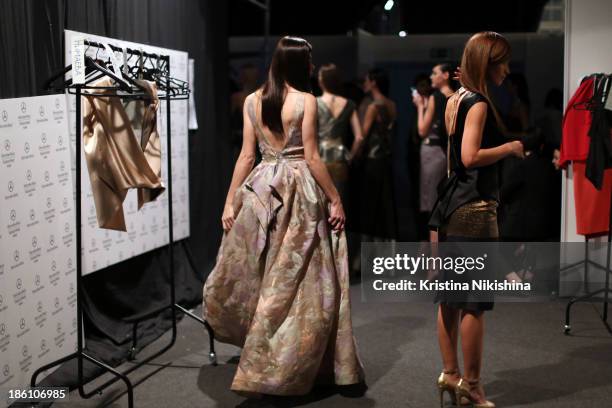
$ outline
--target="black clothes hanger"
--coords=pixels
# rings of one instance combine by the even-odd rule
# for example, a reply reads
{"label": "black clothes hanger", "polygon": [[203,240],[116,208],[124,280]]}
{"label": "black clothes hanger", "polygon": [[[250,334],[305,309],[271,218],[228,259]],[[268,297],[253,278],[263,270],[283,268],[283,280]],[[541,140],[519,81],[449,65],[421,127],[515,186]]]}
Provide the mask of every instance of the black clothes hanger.
{"label": "black clothes hanger", "polygon": [[[107,76],[114,79],[120,89],[131,94],[133,91],[131,84],[125,80],[120,78],[113,72],[92,59],[92,58],[86,55],[84,59],[85,63],[85,71],[86,77],[90,76],[92,73],[97,72],[101,74],[99,77],[90,77],[85,81],[85,85],[89,84],[103,76]],[[73,85],[71,79],[63,83],[62,86],[52,86],[59,78],[63,78],[65,74],[72,70],[72,65],[69,65],[60,71],[53,74],[44,84],[44,89],[48,90],[63,91],[67,88]]]}

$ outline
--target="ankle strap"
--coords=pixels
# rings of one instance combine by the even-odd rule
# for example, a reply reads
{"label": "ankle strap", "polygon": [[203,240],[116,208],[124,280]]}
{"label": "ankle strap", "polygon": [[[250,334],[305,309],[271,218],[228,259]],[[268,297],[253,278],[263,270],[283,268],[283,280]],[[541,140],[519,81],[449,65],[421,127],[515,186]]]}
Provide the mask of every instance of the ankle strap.
{"label": "ankle strap", "polygon": [[442,370],[443,374],[451,375],[456,374],[460,373],[458,369],[454,369],[448,370],[444,369]]}
{"label": "ankle strap", "polygon": [[479,384],[480,382],[480,378],[474,379],[470,379],[462,377],[462,380],[468,384],[472,387],[473,387]]}

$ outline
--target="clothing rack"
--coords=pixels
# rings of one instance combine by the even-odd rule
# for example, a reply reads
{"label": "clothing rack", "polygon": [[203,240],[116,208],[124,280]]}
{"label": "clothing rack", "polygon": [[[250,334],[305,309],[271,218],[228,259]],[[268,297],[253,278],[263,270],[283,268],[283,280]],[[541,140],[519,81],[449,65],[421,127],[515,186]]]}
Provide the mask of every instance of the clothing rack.
{"label": "clothing rack", "polygon": [[[567,304],[565,314],[565,319],[564,334],[569,335],[571,328],[570,319],[571,309],[574,304],[590,299],[598,295],[603,294],[603,300],[602,313],[600,317],[604,325],[610,334],[612,334],[612,328],[608,321],[608,307],[610,296],[612,292],[612,288],[610,288],[610,275],[612,272],[610,266],[612,251],[612,196],[611,199],[611,206],[609,210],[609,221],[607,239],[607,243],[606,264],[605,268],[601,265],[592,261],[588,257],[588,252],[589,238],[585,239],[585,260],[567,266],[561,269],[561,271],[569,269],[584,262],[585,273],[584,273],[585,295],[576,298],[572,298]],[[588,268],[589,264],[605,271],[605,283],[603,288],[589,293]],[[600,109],[604,109],[603,106],[604,101],[595,100],[595,94],[593,99],[587,103],[584,107],[574,105],[574,109],[585,109],[589,110]]]}
{"label": "clothing rack", "polygon": [[[571,299],[566,306],[565,319],[564,334],[569,335],[571,330],[570,317],[572,306],[579,302],[587,300],[601,294],[605,295],[602,308],[601,320],[608,331],[612,335],[612,329],[608,321],[608,309],[609,297],[612,292],[610,285],[610,275],[612,272],[610,269],[610,261],[612,249],[612,204],[610,211],[610,221],[609,226],[606,259],[606,264],[605,268],[598,264],[592,261],[588,257],[588,248],[589,242],[587,237],[585,244],[585,260],[565,267],[561,270],[567,270],[584,262],[585,272],[585,289],[587,292],[585,295]],[[588,266],[589,264],[602,269],[606,271],[605,283],[603,288],[592,292],[588,292],[589,285],[588,282]]]}
{"label": "clothing rack", "polygon": [[[128,404],[130,408],[134,407],[133,394],[133,385],[127,375],[142,366],[164,353],[174,345],[177,335],[177,312],[182,313],[204,325],[209,335],[209,360],[214,365],[218,364],[214,347],[214,332],[206,321],[176,303],[175,284],[173,221],[172,187],[171,144],[171,108],[170,103],[172,99],[183,99],[184,92],[178,92],[174,95],[167,92],[159,98],[166,100],[167,165],[167,178],[169,233],[169,241],[167,245],[169,256],[170,286],[170,303],[126,321],[132,324],[132,345],[129,351],[128,360],[134,360],[137,352],[138,324],[142,321],[171,309],[172,333],[170,342],[160,350],[135,363],[127,369],[121,372],[89,355],[84,349],[83,308],[83,283],[81,245],[82,241],[81,220],[81,152],[82,148],[81,133],[81,98],[83,91],[88,89],[95,90],[99,88],[85,84],[70,84],[64,90],[76,96],[76,116],[75,120],[76,138],[76,178],[75,182],[76,188],[76,278],[77,300],[76,304],[77,320],[77,349],[74,353],[36,369],[31,376],[31,386],[36,387],[36,380],[40,373],[50,368],[76,358],[78,366],[78,390],[81,397],[87,399],[100,392],[120,379],[126,384],[128,397]],[[115,376],[87,393],[84,387],[91,379],[86,382],[83,376],[83,363],[84,359],[102,368]],[[166,80],[170,81],[170,59],[168,55],[158,55],[128,48],[125,52],[131,56],[146,57],[157,62],[158,66],[164,68]],[[185,250],[191,268],[196,270],[191,253],[184,240],[179,241]],[[103,49],[104,45],[91,41],[84,40],[85,46]],[[105,97],[111,96],[123,98],[138,97],[137,95],[124,94],[110,95],[106,92]],[[111,45],[112,50],[123,52],[123,48],[116,47]],[[87,95],[97,95],[93,92]]]}

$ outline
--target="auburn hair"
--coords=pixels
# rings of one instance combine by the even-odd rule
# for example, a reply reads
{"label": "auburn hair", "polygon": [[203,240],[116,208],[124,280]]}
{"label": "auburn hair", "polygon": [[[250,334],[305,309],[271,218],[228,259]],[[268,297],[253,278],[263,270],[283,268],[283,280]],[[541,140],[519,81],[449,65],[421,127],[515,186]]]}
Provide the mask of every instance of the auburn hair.
{"label": "auburn hair", "polygon": [[494,114],[498,127],[503,130],[504,125],[498,112],[491,100],[487,83],[489,69],[493,66],[509,62],[511,55],[511,47],[507,39],[500,34],[490,31],[484,31],[473,35],[467,42],[464,49],[461,62],[460,81],[461,85],[466,89],[473,92],[479,93],[485,97]]}

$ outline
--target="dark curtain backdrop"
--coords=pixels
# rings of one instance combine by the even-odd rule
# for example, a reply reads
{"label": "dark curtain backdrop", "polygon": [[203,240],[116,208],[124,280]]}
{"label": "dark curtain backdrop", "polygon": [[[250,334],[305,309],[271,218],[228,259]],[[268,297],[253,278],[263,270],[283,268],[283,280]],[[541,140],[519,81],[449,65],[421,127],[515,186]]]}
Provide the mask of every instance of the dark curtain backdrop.
{"label": "dark curtain backdrop", "polygon": [[[227,2],[209,0],[1,0],[0,8],[0,98],[24,97],[43,94],[41,83],[64,65],[64,28],[185,51],[195,60],[195,92],[199,130],[190,132],[190,195],[191,237],[185,243],[193,252],[197,271],[190,268],[182,243],[175,245],[175,266],[178,302],[188,307],[196,305],[201,301],[202,282],[212,266],[221,236],[220,217],[231,172],[231,156],[228,133]],[[92,354],[114,366],[125,360],[130,343],[131,325],[125,321],[169,303],[168,249],[159,249],[84,277],[84,307],[87,348]],[[140,326],[140,348],[158,337],[170,327],[169,313],[144,321]],[[68,363],[49,378],[46,383],[74,383],[74,363]],[[87,365],[87,375],[94,376],[100,372]],[[202,343],[207,344],[206,331],[202,329]]]}

